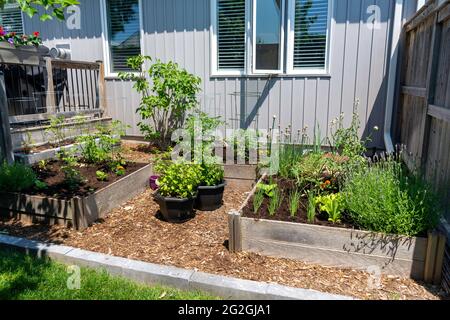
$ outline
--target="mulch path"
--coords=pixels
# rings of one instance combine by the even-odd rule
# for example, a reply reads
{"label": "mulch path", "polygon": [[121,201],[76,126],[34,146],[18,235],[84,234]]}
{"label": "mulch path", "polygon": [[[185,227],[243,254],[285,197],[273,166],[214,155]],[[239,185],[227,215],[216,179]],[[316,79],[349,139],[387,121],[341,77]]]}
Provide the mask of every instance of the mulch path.
{"label": "mulch path", "polygon": [[439,299],[437,287],[429,287],[409,279],[383,276],[379,289],[368,288],[369,274],[360,271],[320,266],[287,259],[273,258],[251,253],[230,254],[226,247],[228,236],[227,213],[230,209],[237,208],[248,194],[249,190],[232,182],[227,186],[224,200],[225,204],[222,208],[212,213],[198,212],[195,218],[183,224],[172,224],[162,221],[157,213],[158,205],[153,201],[149,190],[115,210],[103,221],[82,232],[75,231],[61,227],[26,224],[9,220],[0,222],[0,232],[32,239],[58,243],[107,254],[155,263],[200,270],[206,272],[259,281],[273,282],[303,288],[308,288],[336,294],[348,295],[363,299]]}

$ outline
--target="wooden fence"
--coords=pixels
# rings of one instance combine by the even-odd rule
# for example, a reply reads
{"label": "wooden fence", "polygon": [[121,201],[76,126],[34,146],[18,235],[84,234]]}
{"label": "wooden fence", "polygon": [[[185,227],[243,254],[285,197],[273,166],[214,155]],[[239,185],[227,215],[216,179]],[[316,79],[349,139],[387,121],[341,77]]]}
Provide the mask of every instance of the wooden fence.
{"label": "wooden fence", "polygon": [[450,213],[448,209],[450,194],[450,56],[450,0],[430,0],[412,19],[405,24],[405,48],[403,54],[403,61],[401,79],[401,92],[399,109],[398,126],[400,133],[401,143],[405,151],[404,157],[410,169],[420,169],[424,171],[427,179],[444,192],[443,198],[447,200],[447,218],[450,219]]}

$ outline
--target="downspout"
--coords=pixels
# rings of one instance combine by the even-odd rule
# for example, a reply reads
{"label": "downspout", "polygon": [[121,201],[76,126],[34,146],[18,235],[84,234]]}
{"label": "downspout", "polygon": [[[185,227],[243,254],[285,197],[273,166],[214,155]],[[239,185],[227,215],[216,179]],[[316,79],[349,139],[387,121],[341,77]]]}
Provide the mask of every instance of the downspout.
{"label": "downspout", "polygon": [[394,152],[394,148],[391,134],[392,126],[393,113],[395,101],[396,80],[399,54],[399,46],[403,22],[402,20],[403,4],[404,0],[395,0],[395,9],[393,27],[389,69],[388,81],[388,85],[386,105],[384,125],[384,140],[386,151],[390,153]]}

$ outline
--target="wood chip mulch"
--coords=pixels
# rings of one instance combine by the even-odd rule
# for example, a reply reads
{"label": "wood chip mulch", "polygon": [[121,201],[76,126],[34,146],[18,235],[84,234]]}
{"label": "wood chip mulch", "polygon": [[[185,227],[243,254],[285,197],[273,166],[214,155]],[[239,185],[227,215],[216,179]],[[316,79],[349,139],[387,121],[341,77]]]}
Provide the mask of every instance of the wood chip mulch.
{"label": "wood chip mulch", "polygon": [[249,189],[231,182],[227,187],[224,207],[212,213],[198,212],[195,218],[183,224],[172,224],[162,221],[157,214],[158,206],[152,199],[150,190],[138,196],[114,211],[103,221],[82,232],[73,231],[62,227],[25,224],[13,221],[0,221],[0,232],[42,241],[52,242],[112,255],[155,263],[199,270],[206,272],[259,281],[273,282],[296,287],[313,289],[336,294],[347,295],[362,299],[440,299],[438,287],[427,286],[409,279],[383,276],[380,287],[371,290],[368,286],[370,276],[364,272],[353,270],[320,266],[287,259],[272,258],[250,253],[230,254],[226,247],[228,236],[227,213],[230,209],[237,208],[248,194]]}

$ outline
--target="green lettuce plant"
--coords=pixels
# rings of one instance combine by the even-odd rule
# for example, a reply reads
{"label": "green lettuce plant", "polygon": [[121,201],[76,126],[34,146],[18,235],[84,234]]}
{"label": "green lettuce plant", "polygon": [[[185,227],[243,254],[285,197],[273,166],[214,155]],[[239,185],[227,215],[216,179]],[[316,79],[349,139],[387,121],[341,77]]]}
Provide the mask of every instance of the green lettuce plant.
{"label": "green lettuce plant", "polygon": [[337,193],[336,194],[332,194],[320,196],[316,196],[316,204],[318,204],[321,211],[328,213],[328,220],[333,223],[340,223],[341,221],[342,213],[345,208],[345,203],[343,198],[341,194]]}

